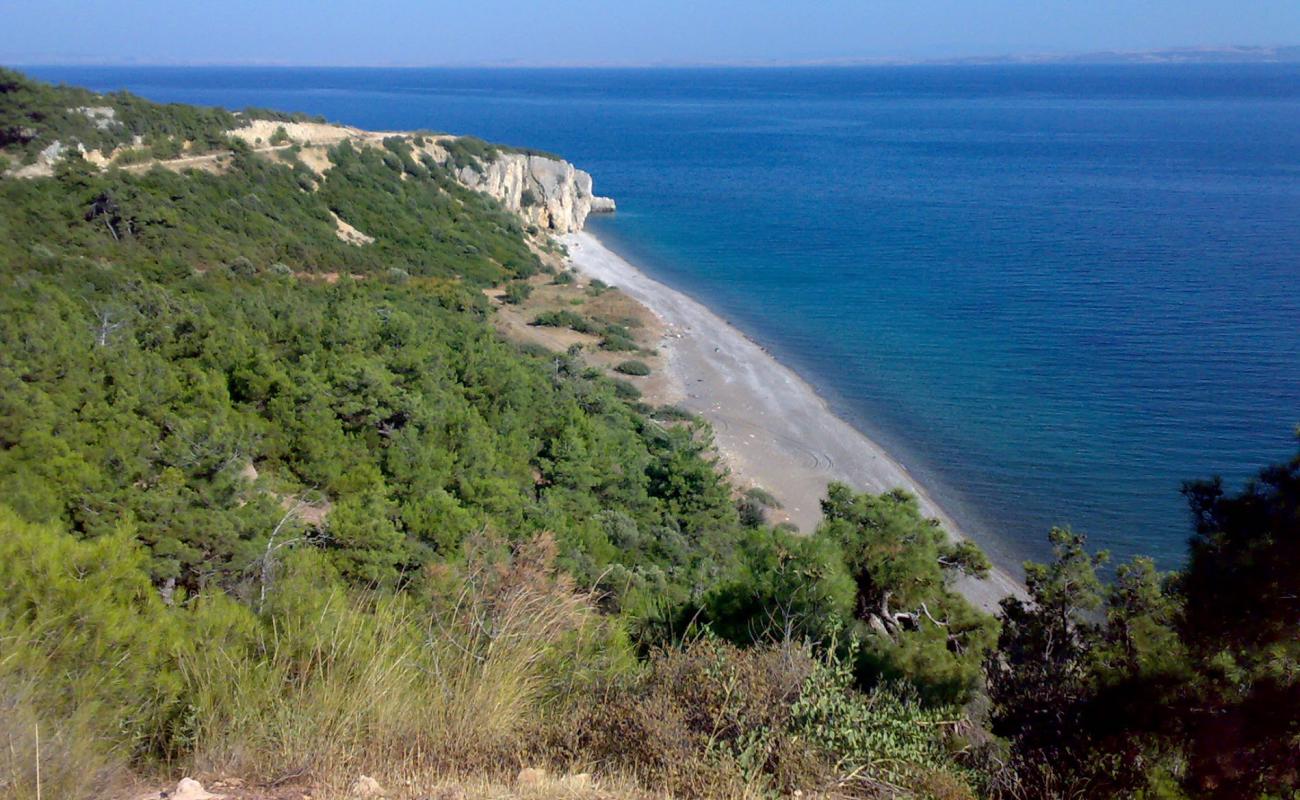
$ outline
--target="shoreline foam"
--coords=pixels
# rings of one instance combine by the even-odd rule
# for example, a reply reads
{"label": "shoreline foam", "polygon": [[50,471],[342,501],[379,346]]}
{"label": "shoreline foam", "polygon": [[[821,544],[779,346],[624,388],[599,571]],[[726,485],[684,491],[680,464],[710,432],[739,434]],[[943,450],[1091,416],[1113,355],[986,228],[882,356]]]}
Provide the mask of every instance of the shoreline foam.
{"label": "shoreline foam", "polygon": [[[820,502],[828,482],[839,479],[858,490],[881,492],[901,487],[917,496],[923,513],[938,519],[953,538],[970,538],[909,472],[873,440],[836,415],[810,384],[700,302],[646,275],[587,231],[562,236],[572,263],[582,274],[614,285],[662,319],[666,333],[661,343],[671,388],[668,400],[704,417],[712,424],[718,449],[739,484],[762,487],[782,501],[786,516],[808,534],[820,519]],[[1025,593],[1021,584],[1007,571],[995,566],[986,580],[959,579],[957,589],[979,607],[992,611],[1003,596]]]}

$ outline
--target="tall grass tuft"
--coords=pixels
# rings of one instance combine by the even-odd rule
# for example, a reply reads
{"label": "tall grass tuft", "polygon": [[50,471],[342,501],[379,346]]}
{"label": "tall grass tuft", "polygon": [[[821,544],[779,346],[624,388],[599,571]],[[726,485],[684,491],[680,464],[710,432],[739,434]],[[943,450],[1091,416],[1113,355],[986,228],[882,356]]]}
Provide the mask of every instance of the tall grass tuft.
{"label": "tall grass tuft", "polygon": [[192,701],[191,732],[196,766],[274,780],[303,774],[328,784],[399,765],[405,770],[507,770],[516,767],[522,736],[571,667],[565,664],[583,645],[584,636],[595,621],[591,601],[553,570],[554,545],[545,536],[512,549],[477,543],[461,567],[443,567],[427,576],[424,596],[321,592],[323,562],[304,554],[276,588],[267,612],[269,620],[249,639],[234,624],[211,632],[212,649],[187,651],[181,661]]}
{"label": "tall grass tuft", "polygon": [[40,701],[38,687],[13,681],[0,682],[0,797],[4,800],[33,800],[37,798],[75,798],[93,796],[109,791],[125,777],[126,758],[120,747],[104,747],[107,731],[99,718],[89,711],[50,712],[47,703]]}

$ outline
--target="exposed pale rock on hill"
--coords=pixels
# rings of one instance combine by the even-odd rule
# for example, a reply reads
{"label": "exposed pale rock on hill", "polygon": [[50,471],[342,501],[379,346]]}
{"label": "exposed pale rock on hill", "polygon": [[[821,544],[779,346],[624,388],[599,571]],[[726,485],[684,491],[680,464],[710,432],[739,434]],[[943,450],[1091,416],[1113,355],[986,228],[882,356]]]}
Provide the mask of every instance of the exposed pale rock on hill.
{"label": "exposed pale rock on hill", "polygon": [[609,198],[594,196],[592,178],[587,172],[577,169],[569,162],[538,155],[506,152],[498,154],[494,160],[480,165],[479,170],[466,165],[455,172],[457,179],[470,188],[485,192],[522,217],[526,222],[544,230],[560,233],[574,232],[582,229],[589,214],[615,211],[615,202]]}
{"label": "exposed pale rock on hill", "polygon": [[[520,152],[479,142],[482,148],[476,157],[456,162],[451,172],[466,187],[490,195],[528,224],[547,232],[562,234],[581,231],[589,214],[614,212],[615,200],[594,195],[591,175],[568,162],[545,154]],[[410,143],[417,155],[425,155],[445,165],[459,137],[444,135],[422,135],[406,132],[379,132],[320,122],[300,122],[245,118],[241,126],[225,133],[244,142],[254,151],[271,156],[290,153],[321,175],[331,167],[328,149],[345,141],[359,147],[382,147],[384,139],[398,137]],[[66,143],[57,141],[40,153],[34,164],[9,171],[12,177],[29,178],[51,176],[55,164],[75,150],[102,168],[108,166],[112,159],[143,144],[138,137],[132,146],[120,148],[108,155],[88,150],[78,142]],[[126,167],[133,171],[145,171],[156,164],[173,169],[218,169],[227,152],[219,149],[199,155],[188,154],[171,160],[137,160]],[[109,106],[77,108],[98,126],[117,124],[115,108]],[[369,237],[346,226],[346,221],[340,227],[340,237],[355,244],[367,244]]]}

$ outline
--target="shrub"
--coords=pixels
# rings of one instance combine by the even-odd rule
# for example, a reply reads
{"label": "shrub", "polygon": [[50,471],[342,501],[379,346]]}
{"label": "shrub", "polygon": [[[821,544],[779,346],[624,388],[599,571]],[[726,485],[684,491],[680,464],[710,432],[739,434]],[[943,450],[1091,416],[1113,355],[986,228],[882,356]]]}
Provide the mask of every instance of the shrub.
{"label": "shrub", "polygon": [[179,158],[183,155],[184,147],[183,141],[179,137],[162,134],[146,139],[147,153],[156,160],[171,160]]}
{"label": "shrub", "polygon": [[614,368],[616,372],[632,376],[648,376],[651,372],[650,367],[643,362],[636,360],[629,360],[617,364]]}
{"label": "shrub", "polygon": [[[176,710],[182,682],[172,656],[181,632],[149,580],[147,554],[135,542],[135,530],[123,524],[110,534],[85,542],[54,526],[29,524],[5,507],[0,507],[0,720],[0,794],[24,795],[24,787],[34,790],[37,769],[42,774],[46,796],[76,797],[109,779],[132,759],[156,753],[164,747],[167,723]],[[36,758],[38,725],[41,744]]]}
{"label": "shrub", "polygon": [[483,163],[492,163],[499,157],[500,148],[475,137],[466,136],[443,139],[440,143],[447,153],[449,165],[454,169],[459,170],[467,167],[477,173],[483,173]]}
{"label": "shrub", "polygon": [[665,421],[695,421],[698,417],[693,413],[676,405],[663,405],[654,410],[653,417],[658,420]]}
{"label": "shrub", "polygon": [[750,527],[757,527],[767,524],[767,510],[765,506],[750,496],[742,496],[737,502],[737,510],[741,524]]}
{"label": "shrub", "polygon": [[597,297],[614,288],[599,279],[592,278],[585,291],[588,296]]}
{"label": "shrub", "polygon": [[555,355],[554,351],[541,344],[528,342],[519,344],[518,347],[519,352],[525,355],[540,358],[550,358]]}
{"label": "shrub", "polygon": [[532,189],[525,189],[521,193],[520,202],[521,207],[526,208],[532,207],[538,205],[539,203],[537,196]]}
{"label": "shrub", "polygon": [[515,281],[507,284],[503,297],[505,303],[517,305],[523,303],[532,294],[533,288],[531,285],[523,281]]}
{"label": "shrub", "polygon": [[531,323],[536,326],[555,327],[561,327],[568,328],[581,333],[595,333],[598,327],[589,320],[576,313],[564,310],[544,312],[537,315]]}
{"label": "shrub", "polygon": [[626,400],[637,400],[642,396],[642,392],[628,381],[616,379],[613,382],[616,397]]}
{"label": "shrub", "polygon": [[259,268],[249,259],[243,256],[238,256],[227,265],[232,274],[241,278],[253,278],[260,272]]}
{"label": "shrub", "polygon": [[143,163],[158,157],[151,149],[132,148],[119,151],[113,158],[111,163],[115,166],[125,166],[133,164]]}
{"label": "shrub", "polygon": [[834,796],[935,796],[929,787],[943,785],[947,797],[972,798],[966,774],[947,754],[945,743],[951,727],[943,713],[961,716],[952,709],[927,711],[903,690],[882,689],[865,696],[851,689],[851,669],[836,657],[816,658],[808,648],[788,643],[741,649],[707,635],[693,642],[653,653],[646,670],[633,681],[598,683],[572,716],[550,730],[549,744],[563,761],[602,764],[607,770],[634,773],[653,790],[686,798],[789,796],[800,790],[805,793],[833,792]]}
{"label": "shrub", "polygon": [[570,270],[565,270],[556,275],[552,282],[554,285],[569,285],[573,283],[575,278],[573,272]]}
{"label": "shrub", "polygon": [[277,127],[269,139],[270,146],[277,146],[290,143],[291,139],[283,125]]}
{"label": "shrub", "polygon": [[691,644],[654,653],[645,672],[633,682],[601,686],[553,736],[552,748],[571,759],[587,759],[638,775],[644,782],[674,797],[743,797],[752,786],[757,796],[773,790],[785,794],[827,781],[826,760],[788,734],[789,713],[812,667],[812,659],[801,649],[771,647],[742,650],[710,636]]}
{"label": "shrub", "polygon": [[752,487],[745,490],[744,497],[753,501],[766,508],[779,509],[783,507],[780,501],[773,495],[760,487]]}
{"label": "shrub", "polygon": [[959,709],[925,707],[910,684],[883,684],[865,695],[855,690],[851,658],[845,659],[828,658],[815,663],[792,710],[792,728],[835,758],[835,770],[840,773],[861,773],[879,782],[905,787],[925,796],[933,796],[925,787],[947,784],[952,797],[974,797],[969,784],[974,777],[955,764],[946,742],[955,735],[963,717]]}
{"label": "shrub", "polygon": [[614,352],[628,352],[637,350],[638,346],[636,342],[628,336],[616,332],[612,332],[607,330],[600,343],[601,349]]}

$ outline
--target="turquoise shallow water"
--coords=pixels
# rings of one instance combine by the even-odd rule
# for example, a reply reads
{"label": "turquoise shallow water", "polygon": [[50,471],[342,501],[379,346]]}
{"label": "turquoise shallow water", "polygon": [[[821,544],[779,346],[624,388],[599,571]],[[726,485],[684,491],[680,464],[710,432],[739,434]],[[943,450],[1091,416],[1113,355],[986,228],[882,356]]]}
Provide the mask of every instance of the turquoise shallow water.
{"label": "turquoise shallow water", "polygon": [[560,152],[594,174],[598,190],[618,198],[620,214],[593,224],[596,233],[653,275],[709,304],[806,377],[847,418],[894,451],[1005,562],[1044,555],[1044,535],[1052,524],[1071,524],[1120,557],[1147,552],[1169,568],[1180,562],[1189,522],[1178,490],[1182,480],[1219,473],[1233,482],[1294,451],[1293,430],[1300,421],[1300,65],[966,67],[774,70],[439,70],[40,68],[34,75],[106,89],[129,88],[153,99],[304,110],[368,128],[449,130]]}

